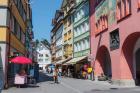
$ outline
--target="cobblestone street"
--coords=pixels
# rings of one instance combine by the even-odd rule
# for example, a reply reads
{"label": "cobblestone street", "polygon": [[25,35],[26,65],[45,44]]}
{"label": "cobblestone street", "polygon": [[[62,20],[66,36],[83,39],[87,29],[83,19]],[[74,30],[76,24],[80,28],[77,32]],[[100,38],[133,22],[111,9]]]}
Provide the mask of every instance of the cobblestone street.
{"label": "cobblestone street", "polygon": [[15,88],[17,87],[10,88],[7,90],[3,90],[3,92],[1,93],[140,93],[140,89],[139,87],[129,88],[124,88],[116,86],[111,85],[106,82],[102,82],[86,80],[76,79],[68,78],[64,78],[60,79],[59,78],[60,82],[59,84],[54,84],[53,80],[52,82],[52,78],[49,74],[49,76],[46,76],[42,74],[40,79],[40,83],[37,84],[37,86],[31,87],[31,86],[27,88]]}

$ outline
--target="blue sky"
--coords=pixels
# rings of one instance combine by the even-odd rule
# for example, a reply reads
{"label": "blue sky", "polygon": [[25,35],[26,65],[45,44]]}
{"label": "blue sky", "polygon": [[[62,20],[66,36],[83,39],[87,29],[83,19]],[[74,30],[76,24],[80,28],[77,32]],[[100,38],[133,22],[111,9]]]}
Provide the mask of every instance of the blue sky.
{"label": "blue sky", "polygon": [[50,32],[52,28],[51,23],[53,16],[54,18],[55,12],[55,11],[61,7],[62,0],[32,0],[30,1],[34,3],[31,3],[33,12],[33,30],[35,35],[35,39],[39,39],[39,40],[44,38],[50,41]]}

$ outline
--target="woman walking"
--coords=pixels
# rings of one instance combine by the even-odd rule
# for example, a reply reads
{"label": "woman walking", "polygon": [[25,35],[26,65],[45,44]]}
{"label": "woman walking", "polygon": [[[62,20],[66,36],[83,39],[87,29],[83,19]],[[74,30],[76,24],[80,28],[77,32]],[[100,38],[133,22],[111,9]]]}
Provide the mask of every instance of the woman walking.
{"label": "woman walking", "polygon": [[58,83],[58,70],[55,68],[53,71],[53,77],[54,83]]}

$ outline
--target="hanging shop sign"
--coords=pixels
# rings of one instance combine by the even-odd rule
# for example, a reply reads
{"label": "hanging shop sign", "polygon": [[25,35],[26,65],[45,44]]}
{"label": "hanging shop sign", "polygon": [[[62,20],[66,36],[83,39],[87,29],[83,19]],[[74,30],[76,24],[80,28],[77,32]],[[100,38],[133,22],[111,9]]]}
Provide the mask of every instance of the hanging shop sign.
{"label": "hanging shop sign", "polygon": [[120,44],[119,31],[119,29],[117,29],[113,31],[110,33],[110,50],[114,50],[119,48]]}

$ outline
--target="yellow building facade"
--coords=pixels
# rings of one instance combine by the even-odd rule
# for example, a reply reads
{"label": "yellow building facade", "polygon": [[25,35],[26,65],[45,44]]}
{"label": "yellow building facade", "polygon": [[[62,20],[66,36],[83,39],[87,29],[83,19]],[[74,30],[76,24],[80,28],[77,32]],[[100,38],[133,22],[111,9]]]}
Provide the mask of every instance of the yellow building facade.
{"label": "yellow building facade", "polygon": [[63,23],[64,27],[63,32],[63,51],[64,49],[63,58],[65,59],[72,58],[73,54],[73,18],[72,11],[71,11],[74,6],[74,2],[72,2],[72,0],[67,1],[69,0],[63,0],[62,5],[62,9],[64,13],[64,17],[63,21],[64,19]]}
{"label": "yellow building facade", "polygon": [[27,14],[29,14],[28,7],[29,9],[29,5],[27,4],[28,0],[0,0],[0,60],[2,61],[2,65],[1,63],[0,66],[3,70],[4,73],[5,83],[9,82],[7,80],[8,67],[7,69],[9,62],[9,58],[10,56],[14,56],[16,54],[26,56],[26,51],[27,51],[25,46],[26,40],[25,41],[26,37],[27,25]]}

